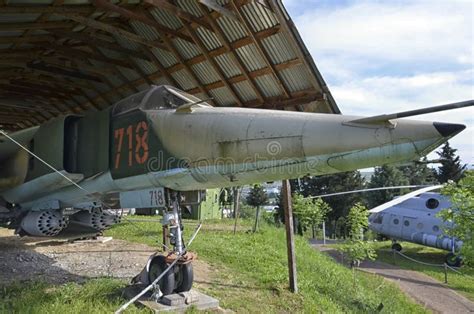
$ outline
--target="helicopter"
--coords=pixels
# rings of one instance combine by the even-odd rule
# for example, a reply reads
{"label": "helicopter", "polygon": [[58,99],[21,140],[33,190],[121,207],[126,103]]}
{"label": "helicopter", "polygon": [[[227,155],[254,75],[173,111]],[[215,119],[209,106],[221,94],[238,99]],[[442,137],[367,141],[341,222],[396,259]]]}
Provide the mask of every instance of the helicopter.
{"label": "helicopter", "polygon": [[442,188],[442,185],[436,185],[417,190],[396,198],[393,200],[376,207],[370,210],[369,223],[369,228],[379,234],[392,239],[392,249],[398,251],[402,251],[402,245],[397,241],[405,241],[448,251],[445,260],[449,266],[460,267],[462,262],[462,257],[455,252],[459,252],[463,242],[457,238],[446,235],[444,231],[452,226],[450,222],[443,221],[437,214],[442,210],[452,207],[450,199],[442,194],[430,192]]}

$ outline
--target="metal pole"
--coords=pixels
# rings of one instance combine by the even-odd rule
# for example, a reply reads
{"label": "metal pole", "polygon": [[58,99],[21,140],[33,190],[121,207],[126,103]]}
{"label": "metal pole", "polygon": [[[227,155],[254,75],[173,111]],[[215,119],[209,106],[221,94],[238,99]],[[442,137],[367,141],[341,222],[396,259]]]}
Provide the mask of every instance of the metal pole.
{"label": "metal pole", "polygon": [[326,245],[326,232],[325,221],[322,222],[323,236],[323,245]]}
{"label": "metal pole", "polygon": [[290,291],[296,293],[298,292],[297,283],[296,261],[294,241],[293,218],[291,196],[291,188],[290,184],[288,180],[282,180],[282,190],[283,202],[285,217],[285,224],[287,244],[288,267],[289,269],[289,279]]}
{"label": "metal pole", "polygon": [[444,263],[444,269],[445,281],[446,285],[448,283],[447,272],[448,270],[447,265],[448,264]]}

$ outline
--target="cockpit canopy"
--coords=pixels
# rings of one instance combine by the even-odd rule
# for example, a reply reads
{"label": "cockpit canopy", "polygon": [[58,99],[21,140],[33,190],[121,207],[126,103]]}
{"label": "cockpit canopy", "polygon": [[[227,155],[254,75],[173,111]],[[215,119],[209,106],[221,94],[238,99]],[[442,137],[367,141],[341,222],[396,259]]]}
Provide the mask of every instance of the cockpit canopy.
{"label": "cockpit canopy", "polygon": [[134,110],[152,110],[175,109],[185,104],[194,103],[198,102],[202,105],[207,106],[211,106],[203,102],[198,98],[185,92],[171,86],[163,85],[158,86],[152,85],[150,88],[132,95],[118,102],[113,106],[112,113],[113,116],[121,115]]}

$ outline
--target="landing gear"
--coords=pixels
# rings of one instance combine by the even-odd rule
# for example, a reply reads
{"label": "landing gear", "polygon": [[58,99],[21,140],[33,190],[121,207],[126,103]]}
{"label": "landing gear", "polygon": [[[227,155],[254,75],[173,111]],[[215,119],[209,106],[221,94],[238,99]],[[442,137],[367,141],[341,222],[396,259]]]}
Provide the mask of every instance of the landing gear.
{"label": "landing gear", "polygon": [[[174,293],[189,291],[192,287],[194,277],[192,263],[196,257],[194,253],[186,251],[182,235],[183,227],[181,220],[180,201],[180,193],[170,191],[168,195],[169,204],[171,204],[170,210],[164,212],[162,221],[163,227],[163,246],[167,253],[166,255],[158,255],[152,258],[148,267],[147,281],[151,283],[167,269],[171,264],[177,260],[176,264],[157,282],[160,290],[163,295],[168,295]],[[169,250],[170,246],[172,246],[173,250]]]}
{"label": "landing gear", "polygon": [[462,264],[462,257],[451,252],[447,254],[445,260],[447,265],[448,265],[452,267],[460,267]]}
{"label": "landing gear", "polygon": [[392,251],[393,250],[400,252],[402,249],[402,247],[400,243],[396,242],[395,241],[392,245],[391,249],[392,247]]}
{"label": "landing gear", "polygon": [[[162,255],[159,255],[154,257],[150,263],[148,274],[148,279],[150,283],[154,281],[168,266],[166,261],[166,257]],[[173,271],[168,271],[158,282],[161,292],[165,295],[171,294],[175,288],[175,275]]]}

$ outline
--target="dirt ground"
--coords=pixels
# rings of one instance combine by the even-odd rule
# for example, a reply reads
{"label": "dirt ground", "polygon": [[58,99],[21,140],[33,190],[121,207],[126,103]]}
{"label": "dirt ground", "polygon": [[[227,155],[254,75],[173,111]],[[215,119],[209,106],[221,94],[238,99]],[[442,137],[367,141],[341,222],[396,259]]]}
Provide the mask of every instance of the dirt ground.
{"label": "dirt ground", "polygon": [[[71,282],[82,282],[88,278],[103,277],[108,277],[130,279],[139,273],[145,265],[150,255],[154,253],[156,249],[146,245],[113,239],[103,243],[99,241],[85,241],[69,242],[65,240],[25,237],[21,238],[8,229],[0,228],[0,287],[16,282],[38,280],[56,284]],[[208,281],[210,272],[209,267],[206,263],[197,260],[194,264],[194,275],[196,281]]]}

